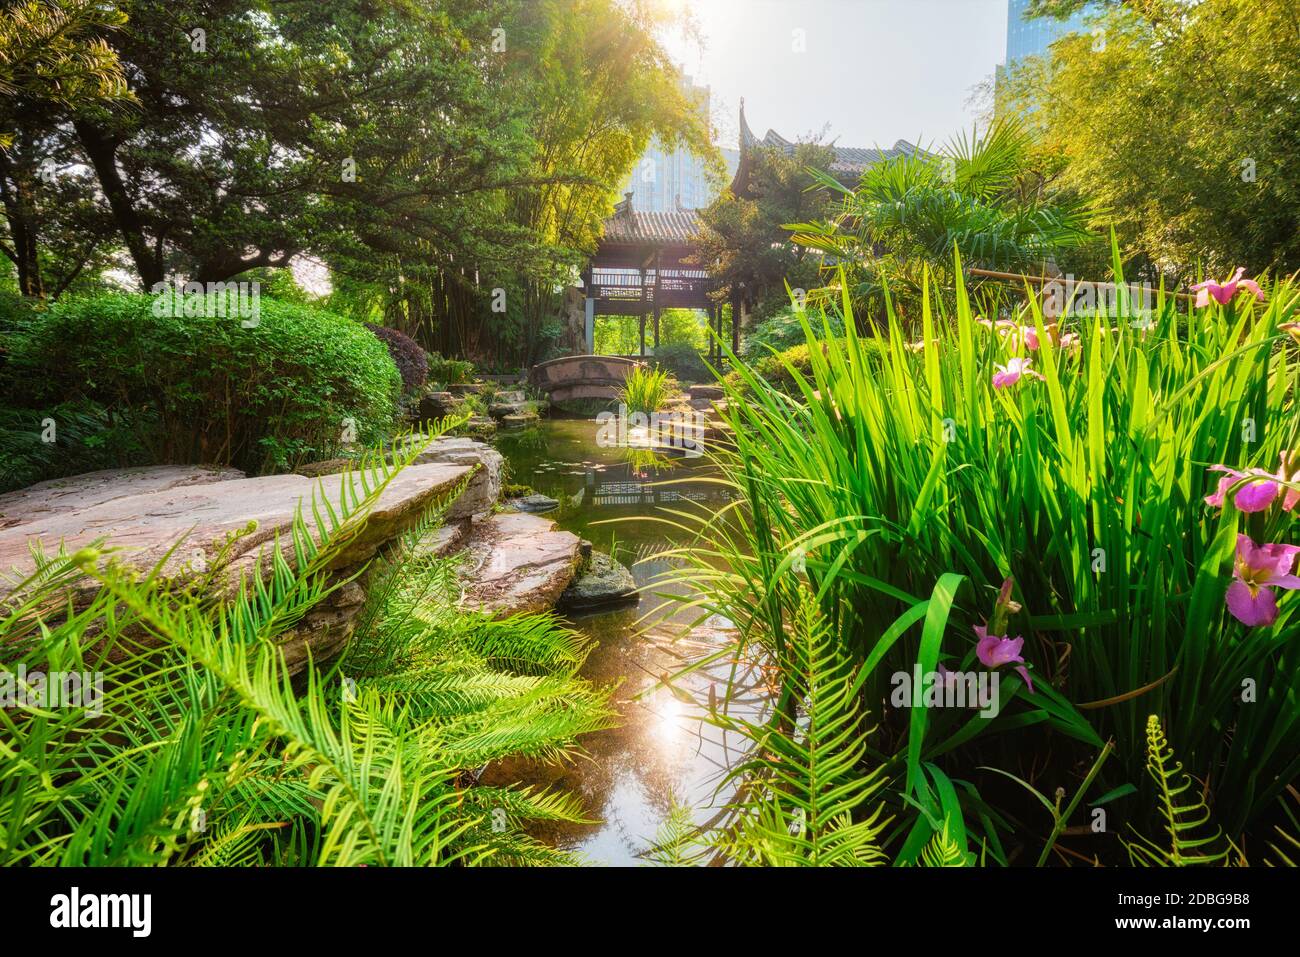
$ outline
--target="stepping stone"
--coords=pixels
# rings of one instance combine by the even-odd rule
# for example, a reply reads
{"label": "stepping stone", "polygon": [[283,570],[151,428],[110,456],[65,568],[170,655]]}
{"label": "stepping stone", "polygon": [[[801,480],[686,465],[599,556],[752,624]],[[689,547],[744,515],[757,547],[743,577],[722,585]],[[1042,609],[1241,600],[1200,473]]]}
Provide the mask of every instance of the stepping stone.
{"label": "stepping stone", "polygon": [[722,399],[726,395],[724,390],[721,386],[700,384],[689,386],[688,393],[690,400],[705,400],[710,401]]}
{"label": "stepping stone", "polygon": [[528,495],[508,500],[508,504],[521,511],[532,513],[544,513],[559,507],[560,501],[540,493],[533,493]]}
{"label": "stepping stone", "polygon": [[522,415],[528,412],[524,401],[506,403],[496,402],[489,406],[489,414],[498,419],[513,415]]}
{"label": "stepping stone", "polygon": [[558,530],[555,522],[532,514],[514,512],[495,514],[475,524],[459,574],[466,583],[462,606],[498,617],[552,609],[573,578],[579,561],[580,539],[572,533]]}
{"label": "stepping stone", "polygon": [[418,408],[418,419],[425,420],[443,418],[454,411],[460,401],[450,392],[445,391],[441,392],[429,392],[422,396]]}
{"label": "stepping stone", "polygon": [[588,610],[612,604],[629,602],[637,600],[636,584],[629,569],[604,552],[592,552],[586,566],[562,594],[559,605],[563,608],[573,610]]}
{"label": "stepping stone", "polygon": [[486,437],[495,434],[497,427],[496,421],[487,416],[472,416],[462,428],[466,432],[472,435],[482,436]]}
{"label": "stepping stone", "polygon": [[516,414],[509,414],[502,417],[501,422],[502,426],[508,429],[518,429],[525,428],[538,422],[539,418],[535,413],[527,412]]}

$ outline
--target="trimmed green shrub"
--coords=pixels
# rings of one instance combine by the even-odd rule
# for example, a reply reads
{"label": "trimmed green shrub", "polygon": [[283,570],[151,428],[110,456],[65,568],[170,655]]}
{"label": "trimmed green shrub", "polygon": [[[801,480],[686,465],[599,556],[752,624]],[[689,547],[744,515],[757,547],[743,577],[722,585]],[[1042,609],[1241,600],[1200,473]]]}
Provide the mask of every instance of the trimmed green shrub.
{"label": "trimmed green shrub", "polygon": [[[750,369],[774,388],[784,393],[798,396],[800,392],[790,367],[806,377],[810,371],[809,347],[806,342],[775,353],[768,353],[750,362]],[[740,393],[747,393],[751,391],[749,384],[738,371],[733,371],[724,376],[724,382],[732,389]]]}
{"label": "trimmed green shrub", "polygon": [[413,339],[400,331],[366,322],[366,327],[385,344],[401,376],[404,395],[414,395],[420,392],[426,383],[428,372],[428,355]]}
{"label": "trimmed green shrub", "polygon": [[83,399],[109,407],[119,421],[132,424],[152,461],[228,464],[253,472],[268,472],[336,454],[348,443],[376,443],[393,429],[401,379],[386,347],[360,323],[307,305],[261,299],[256,320],[223,314],[216,294],[198,302],[200,311],[217,315],[175,316],[158,296],[115,294],[59,303],[24,323],[14,338],[0,387],[17,403],[37,409]]}

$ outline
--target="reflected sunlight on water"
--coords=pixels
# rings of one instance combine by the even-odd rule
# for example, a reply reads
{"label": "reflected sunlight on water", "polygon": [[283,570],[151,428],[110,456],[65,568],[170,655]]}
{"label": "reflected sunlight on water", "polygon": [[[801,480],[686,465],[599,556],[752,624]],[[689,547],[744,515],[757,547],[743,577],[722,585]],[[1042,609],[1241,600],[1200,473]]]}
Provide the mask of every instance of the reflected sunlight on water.
{"label": "reflected sunlight on water", "polygon": [[[734,666],[730,655],[678,681],[677,694],[657,684],[691,662],[739,642],[737,629],[716,616],[692,629],[672,616],[674,603],[644,592],[637,606],[578,617],[572,625],[597,641],[582,674],[602,687],[617,686],[612,698],[623,720],[620,727],[589,735],[581,741],[588,755],[560,768],[513,761],[488,768],[483,783],[519,782],[569,788],[579,795],[596,825],[536,828],[538,836],[579,852],[594,863],[639,865],[674,803],[689,805],[698,824],[717,816],[730,792],[717,792],[728,770],[743,756],[743,741],[702,721],[711,697],[722,702]],[[669,525],[644,520],[693,502],[712,509],[724,503],[717,486],[703,481],[713,474],[703,459],[648,460],[625,449],[596,447],[594,421],[556,419],[523,433],[501,435],[497,444],[509,462],[509,482],[524,482],[565,504],[547,516],[629,564],[638,586],[650,585],[669,567],[664,560],[649,558],[671,543]],[[730,713],[756,720],[764,713],[767,700],[758,670],[743,663],[735,669],[739,693],[729,705]],[[656,583],[652,592],[683,594],[682,586]]]}

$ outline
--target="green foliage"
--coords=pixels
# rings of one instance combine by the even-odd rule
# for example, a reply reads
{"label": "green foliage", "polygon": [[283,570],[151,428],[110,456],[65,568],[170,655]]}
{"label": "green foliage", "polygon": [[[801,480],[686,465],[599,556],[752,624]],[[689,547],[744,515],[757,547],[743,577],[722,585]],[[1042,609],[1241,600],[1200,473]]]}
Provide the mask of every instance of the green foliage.
{"label": "green foliage", "polygon": [[[237,314],[173,317],[156,296],[108,295],[58,304],[38,315],[15,337],[3,377],[6,393],[39,410],[67,402],[91,401],[111,408],[115,420],[132,427],[153,461],[228,464],[254,471],[281,469],[306,460],[331,457],[349,440],[370,445],[387,436],[393,427],[400,378],[385,346],[360,324],[315,308],[261,299],[255,326]],[[184,301],[219,313],[220,296]]]}
{"label": "green foliage", "polygon": [[951,835],[946,820],[942,831],[937,831],[922,851],[921,864],[926,867],[961,867],[970,866],[968,855]]}
{"label": "green foliage", "polygon": [[697,246],[701,262],[712,263],[710,274],[718,283],[717,301],[728,302],[739,296],[750,304],[754,318],[761,320],[789,306],[786,287],[810,289],[818,285],[818,256],[808,247],[794,243],[784,225],[829,216],[832,201],[826,192],[809,188],[816,184],[815,172],[828,170],[835,156],[828,146],[815,143],[798,143],[791,155],[775,148],[757,147],[751,151],[748,193],[740,197],[725,189],[708,208],[700,211],[701,228]]}
{"label": "green foliage", "polygon": [[132,101],[119,60],[101,34],[120,28],[127,19],[121,11],[90,0],[26,0],[7,4],[0,12],[0,92],[7,102],[0,139],[0,148],[11,145],[9,106],[25,101],[63,106],[82,106]]}
{"label": "green foliage", "polygon": [[[1064,321],[1080,338],[1077,348],[1057,346],[1032,303],[1017,316],[1044,340],[1030,367],[1043,376],[995,390],[992,375],[1018,351],[1014,342],[976,325],[964,287],[958,286],[954,312],[922,309],[922,347],[910,349],[896,314],[862,336],[847,313],[843,340],[832,337],[823,318],[807,328],[807,367],[783,363],[792,388],[782,390],[742,362],[727,383],[733,447],[717,447],[713,455],[740,502],[740,520],[703,519],[694,561],[683,574],[699,611],[723,614],[754,640],[777,643],[795,610],[781,584],[804,567],[824,614],[862,675],[864,700],[886,700],[890,675],[950,657],[962,667],[973,666],[980,611],[1009,575],[1020,607],[1008,624],[1034,674],[1032,694],[1011,671],[1001,674],[1001,716],[993,721],[955,709],[934,709],[918,728],[919,709],[886,709],[880,716],[882,749],[895,775],[907,764],[908,792],[921,790],[924,767],[942,755],[952,778],[981,766],[1011,767],[1041,735],[1057,758],[1084,761],[1113,736],[1118,756],[1101,770],[1107,789],[1131,784],[1140,773],[1147,713],[1160,710],[1188,759],[1216,785],[1215,812],[1230,834],[1246,832],[1300,771],[1297,673],[1289,664],[1300,651],[1300,618],[1289,592],[1273,627],[1243,628],[1224,604],[1238,531],[1260,542],[1296,542],[1300,527],[1278,506],[1252,516],[1204,504],[1217,482],[1212,463],[1277,470],[1280,452],[1300,446],[1294,347],[1278,326],[1295,320],[1300,297],[1291,285],[1275,284],[1262,307],[1243,295],[1232,306],[1198,309],[1158,296],[1152,322],[1139,319],[1125,296],[1103,315]],[[953,619],[915,630],[937,606],[931,589],[951,573],[958,581],[941,589]],[[1238,702],[1247,677],[1259,696],[1245,709]],[[991,847],[997,819],[975,815]],[[1038,727],[993,737],[1006,722]]]}
{"label": "green foliage", "polygon": [[880,768],[867,769],[868,733],[859,703],[857,674],[809,593],[801,593],[789,636],[781,645],[779,661],[784,685],[775,713],[762,725],[713,712],[710,719],[724,729],[740,732],[753,743],[748,758],[730,772],[741,784],[742,801],[734,809],[735,818],[718,841],[718,848],[731,863],[768,866],[868,866],[885,862],[879,840],[888,822],[881,807],[869,808],[868,803],[884,783]]}
{"label": "green foliage", "polygon": [[619,401],[626,406],[628,412],[652,413],[664,408],[676,393],[675,384],[666,370],[660,369],[652,369],[638,366],[626,377],[619,396]]}
{"label": "green foliage", "polygon": [[14,490],[47,480],[102,469],[149,464],[150,456],[137,429],[142,427],[146,433],[157,426],[155,422],[125,420],[101,404],[87,399],[60,403],[40,410],[0,405],[0,492]]}
{"label": "green foliage", "polygon": [[1169,746],[1157,716],[1152,713],[1147,721],[1147,771],[1156,785],[1158,806],[1168,846],[1164,847],[1139,836],[1136,842],[1126,842],[1132,864],[1147,866],[1185,866],[1215,864],[1226,862],[1229,852],[1218,829],[1208,832],[1211,813],[1203,797],[1196,794],[1193,781],[1182,769]]}
{"label": "green foliage", "polygon": [[[548,617],[492,621],[455,612],[455,577],[446,562],[419,556],[420,539],[435,526],[428,522],[409,533],[401,549],[372,568],[359,632],[342,661],[332,668],[313,661],[293,680],[276,640],[336,586],[327,575],[391,480],[423,447],[418,443],[390,469],[379,457],[340,479],[344,493],[337,511],[318,511],[319,533],[297,521],[288,554],[276,550],[228,604],[217,604],[199,589],[172,588],[127,573],[93,548],[43,561],[0,611],[8,654],[0,670],[12,681],[20,664],[30,671],[101,671],[105,694],[98,719],[79,708],[0,708],[0,756],[0,863],[8,865],[383,865],[572,863],[572,859],[524,833],[528,820],[582,822],[581,811],[573,797],[523,788],[476,786],[466,772],[512,754],[553,760],[573,753],[577,735],[609,725],[607,697],[575,676],[587,646]],[[68,614],[69,589],[88,572],[101,588],[88,605]]]}
{"label": "green foliage", "polygon": [[679,381],[696,383],[711,382],[713,378],[700,351],[694,344],[684,342],[659,345],[652,359],[655,365]]}
{"label": "green foliage", "polygon": [[[806,347],[804,326],[799,314],[801,309],[791,306],[758,323],[742,339],[740,356],[747,362],[753,364],[766,359],[774,352],[782,352],[798,347]],[[831,313],[827,317],[833,334],[837,337],[843,336],[843,321],[837,314]]]}
{"label": "green foliage", "polygon": [[858,311],[883,316],[886,288],[915,314],[927,284],[926,271],[944,277],[943,287],[952,287],[949,271],[955,250],[967,265],[1002,271],[1039,271],[1044,263],[1067,251],[1096,240],[1087,230],[1087,206],[1050,191],[1051,181],[1037,161],[1030,134],[1017,120],[1003,119],[982,134],[957,136],[936,154],[910,154],[887,159],[868,168],[856,189],[849,190],[825,173],[816,176],[824,188],[840,197],[830,216],[820,221],[790,221],[796,243],[826,254],[848,274],[845,281]]}
{"label": "green foliage", "polygon": [[429,353],[427,357],[428,367],[427,380],[432,384],[445,387],[446,385],[467,383],[473,380],[475,369],[473,363],[466,360],[448,359],[437,353]]}
{"label": "green foliage", "polygon": [[[1300,41],[1291,0],[1205,0],[1194,5],[1177,0],[1143,0],[1139,3],[1110,3],[1097,10],[1093,26],[1105,43],[1088,34],[1068,36],[1053,44],[1050,61],[1027,62],[1003,84],[1001,109],[1024,112],[1039,129],[1041,152],[1064,164],[1058,187],[1093,200],[1105,212],[1098,219],[1116,229],[1126,250],[1137,252],[1162,273],[1194,281],[1199,268],[1218,278],[1243,264],[1252,275],[1268,269],[1283,276],[1300,268],[1300,174],[1293,161],[1300,110],[1294,91],[1300,84]],[[1159,122],[1150,121],[1163,104],[1180,104]],[[1048,1],[1042,7],[1075,5]]]}

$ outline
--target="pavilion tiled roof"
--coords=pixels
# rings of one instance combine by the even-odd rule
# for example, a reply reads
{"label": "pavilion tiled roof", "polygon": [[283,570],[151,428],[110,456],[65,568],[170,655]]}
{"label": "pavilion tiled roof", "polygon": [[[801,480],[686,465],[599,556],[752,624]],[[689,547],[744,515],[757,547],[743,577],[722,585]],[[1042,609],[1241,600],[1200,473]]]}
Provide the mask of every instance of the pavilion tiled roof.
{"label": "pavilion tiled roof", "polygon": [[639,212],[632,210],[630,196],[616,205],[614,214],[605,220],[604,243],[645,244],[690,244],[699,230],[700,220],[695,210],[680,210],[668,212]]}
{"label": "pavilion tiled roof", "polygon": [[[830,144],[835,156],[830,168],[831,173],[860,174],[869,167],[884,160],[921,152],[917,146],[899,138],[892,147],[887,149],[848,147]],[[760,140],[747,125],[742,101],[740,111],[740,134],[742,155],[749,149],[755,147],[775,148],[789,154],[794,154],[796,144],[770,129]]]}

